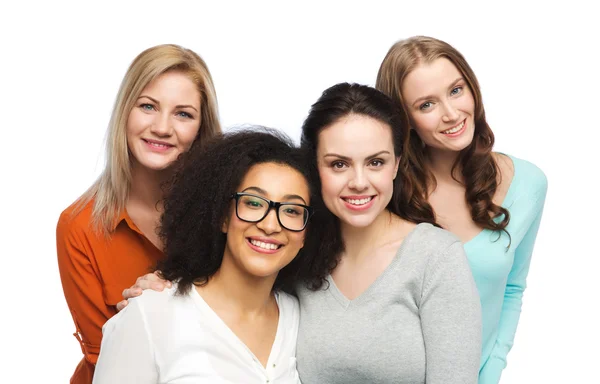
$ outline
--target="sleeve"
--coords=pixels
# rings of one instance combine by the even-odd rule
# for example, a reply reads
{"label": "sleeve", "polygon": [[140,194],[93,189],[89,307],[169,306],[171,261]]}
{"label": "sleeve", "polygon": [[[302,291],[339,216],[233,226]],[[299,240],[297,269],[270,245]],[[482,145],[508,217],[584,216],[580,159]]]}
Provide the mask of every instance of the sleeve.
{"label": "sleeve", "polygon": [[421,322],[426,354],[426,384],[476,384],[480,365],[482,329],[480,300],[471,271],[461,242],[455,242],[444,251],[436,260],[432,258],[425,276],[420,311]]}
{"label": "sleeve", "polygon": [[92,367],[96,363],[99,352],[102,335],[102,327],[105,322],[116,313],[115,309],[106,305],[104,300],[102,282],[93,267],[91,260],[91,248],[84,245],[89,243],[84,230],[78,227],[68,218],[67,214],[63,214],[59,220],[56,233],[58,265],[65,298],[76,327],[74,335],[79,341],[87,363]]}
{"label": "sleeve", "polygon": [[141,307],[140,300],[134,298],[123,311],[107,322],[103,329],[103,336],[100,353],[94,375],[93,384],[129,384],[133,383],[148,384],[158,382],[158,371],[154,356],[154,350],[145,316]]}
{"label": "sleeve", "polygon": [[507,356],[513,344],[521,311],[523,293],[526,287],[526,279],[528,274],[534,246],[541,220],[544,206],[547,188],[547,182],[544,175],[542,185],[533,203],[535,207],[532,216],[534,217],[522,240],[516,249],[513,264],[507,280],[499,326],[498,335],[490,355],[480,372],[480,384],[495,384],[499,383],[502,371],[507,366]]}

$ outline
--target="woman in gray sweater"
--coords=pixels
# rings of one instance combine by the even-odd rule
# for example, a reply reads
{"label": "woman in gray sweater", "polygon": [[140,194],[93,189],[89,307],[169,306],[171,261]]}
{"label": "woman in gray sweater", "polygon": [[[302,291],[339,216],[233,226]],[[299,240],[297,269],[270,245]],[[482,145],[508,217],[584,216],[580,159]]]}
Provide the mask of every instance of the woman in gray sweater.
{"label": "woman in gray sweater", "polygon": [[[306,283],[296,287],[301,309],[297,349],[297,367],[302,383],[344,383],[476,384],[481,350],[481,319],[480,302],[461,242],[454,235],[436,226],[432,213],[419,199],[408,154],[408,124],[393,102],[382,93],[368,86],[343,83],[327,89],[311,109],[302,129],[302,146],[311,163],[311,172],[319,174],[322,201],[314,201],[316,219],[322,226],[319,231],[312,231],[306,240],[305,251],[319,252],[315,264],[299,266],[298,276],[305,277]],[[123,294],[127,298],[137,296],[146,288],[161,290],[163,286],[155,275],[146,275]],[[319,275],[315,270],[328,271]]]}
{"label": "woman in gray sweater", "polygon": [[480,302],[461,242],[452,234],[435,226],[433,216],[412,192],[415,184],[406,150],[408,125],[389,98],[373,88],[356,84],[342,83],[327,89],[313,106],[303,126],[301,143],[320,175],[322,198],[331,216],[315,239],[321,259],[337,261],[324,283],[317,279],[298,289],[301,310],[297,350],[297,368],[303,383],[424,383],[465,384],[477,382],[481,343],[481,323]]}

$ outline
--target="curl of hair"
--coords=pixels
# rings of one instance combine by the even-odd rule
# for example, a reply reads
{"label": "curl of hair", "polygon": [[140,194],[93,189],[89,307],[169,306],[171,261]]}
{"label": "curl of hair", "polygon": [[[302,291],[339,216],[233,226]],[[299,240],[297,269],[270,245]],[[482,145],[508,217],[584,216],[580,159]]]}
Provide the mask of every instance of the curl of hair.
{"label": "curl of hair", "polygon": [[[321,131],[345,117],[353,114],[370,117],[389,126],[391,131],[395,155],[400,158],[398,172],[394,181],[394,188],[392,197],[387,207],[389,211],[406,220],[416,223],[427,222],[436,225],[432,208],[419,190],[421,184],[416,180],[411,161],[412,157],[406,155],[409,150],[408,136],[409,127],[406,120],[395,103],[380,91],[365,85],[345,83],[341,83],[328,88],[311,108],[309,114],[302,127],[301,146],[310,164],[310,171],[318,174],[317,159],[318,138]],[[321,218],[323,225],[320,235],[319,245],[316,252],[331,259],[330,270],[334,269],[344,248],[340,230],[339,219],[329,212]],[[313,289],[319,288],[319,284],[312,284]],[[319,191],[321,185],[319,180]]]}
{"label": "curl of hair", "polygon": [[144,88],[157,77],[167,72],[176,71],[183,73],[195,84],[200,94],[200,126],[194,142],[203,142],[221,132],[216,94],[212,78],[207,66],[201,57],[193,51],[174,44],[165,44],[149,48],[139,54],[130,65],[121,83],[113,109],[108,128],[106,143],[106,165],[98,180],[80,197],[75,213],[79,212],[90,200],[95,199],[92,215],[92,225],[102,233],[108,235],[112,232],[116,219],[125,207],[129,192],[131,180],[131,161],[126,138],[126,126],[129,115]]}
{"label": "curl of hair", "polygon": [[[458,171],[463,180],[456,180],[464,184],[466,190],[465,197],[470,210],[472,220],[482,228],[497,231],[504,231],[510,236],[506,230],[510,217],[509,210],[493,202],[501,173],[492,153],[494,142],[494,135],[486,120],[479,83],[473,71],[461,53],[445,42],[434,38],[423,36],[416,36],[408,39],[399,41],[390,48],[381,65],[376,79],[376,88],[390,97],[403,111],[404,116],[408,117],[402,94],[402,87],[406,76],[422,63],[430,63],[439,58],[445,58],[452,62],[461,73],[473,94],[475,105],[474,119],[475,123],[474,139],[468,147],[461,151],[452,168],[453,179]],[[429,191],[435,188],[435,178],[427,166],[425,145],[415,132],[411,130],[410,145],[409,151],[413,170],[420,187],[416,189],[422,198],[428,198]]]}
{"label": "curl of hair", "polygon": [[[261,127],[253,127],[229,131],[214,138],[204,146],[194,146],[178,160],[175,174],[166,187],[163,212],[159,233],[164,245],[165,259],[156,266],[161,272],[162,278],[178,282],[178,294],[186,293],[194,285],[205,285],[221,265],[228,236],[222,232],[222,226],[232,211],[233,195],[252,166],[264,163],[275,163],[284,165],[300,173],[307,181],[309,187],[311,203],[318,194],[305,165],[305,159],[289,137],[278,131]],[[273,288],[292,290],[302,273],[307,273],[326,276],[318,268],[323,264],[319,255],[306,253],[303,248],[294,260],[279,272]],[[305,233],[307,238],[319,227],[311,217]]]}

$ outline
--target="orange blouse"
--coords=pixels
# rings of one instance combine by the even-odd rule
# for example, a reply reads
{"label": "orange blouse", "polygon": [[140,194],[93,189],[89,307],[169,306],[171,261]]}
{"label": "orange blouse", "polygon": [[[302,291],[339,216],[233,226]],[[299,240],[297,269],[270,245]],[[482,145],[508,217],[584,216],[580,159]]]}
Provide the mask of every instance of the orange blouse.
{"label": "orange blouse", "polygon": [[107,320],[117,313],[115,305],[122,300],[122,291],[135,284],[136,278],[152,271],[157,262],[162,259],[163,253],[144,236],[125,211],[121,213],[110,236],[97,233],[91,226],[93,200],[74,216],[75,203],[61,213],[57,226],[57,249],[59,270],[65,297],[76,327],[74,335],[80,343],[84,357],[77,366],[70,382],[74,384],[91,384],[96,362],[99,354],[102,335],[102,327]]}

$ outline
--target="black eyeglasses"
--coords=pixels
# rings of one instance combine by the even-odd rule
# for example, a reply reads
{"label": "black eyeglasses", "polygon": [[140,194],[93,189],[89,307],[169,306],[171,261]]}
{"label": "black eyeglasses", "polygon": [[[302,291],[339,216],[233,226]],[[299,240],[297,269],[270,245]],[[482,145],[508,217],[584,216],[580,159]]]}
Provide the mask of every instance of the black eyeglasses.
{"label": "black eyeglasses", "polygon": [[253,223],[257,223],[263,220],[268,214],[271,209],[275,209],[277,218],[280,225],[284,228],[291,231],[298,232],[304,230],[313,211],[311,207],[306,205],[294,203],[272,201],[260,196],[248,193],[235,193],[230,197],[236,200],[236,216],[243,221]]}

